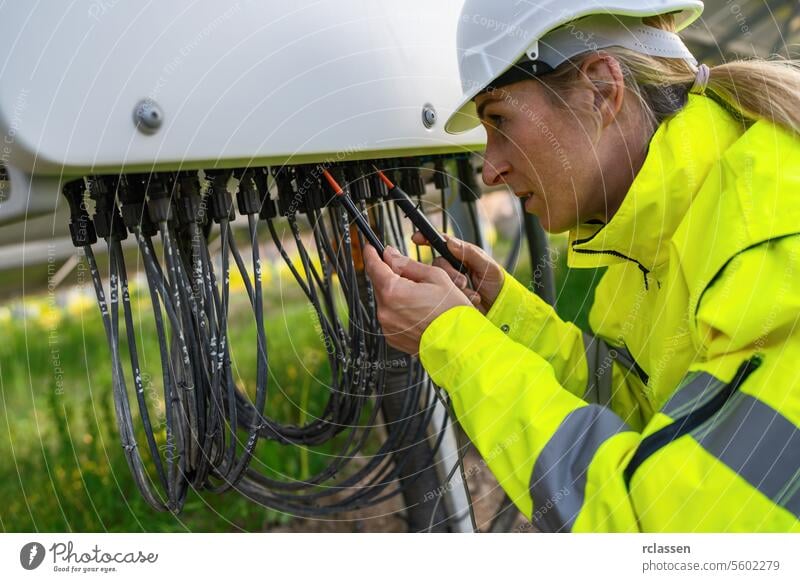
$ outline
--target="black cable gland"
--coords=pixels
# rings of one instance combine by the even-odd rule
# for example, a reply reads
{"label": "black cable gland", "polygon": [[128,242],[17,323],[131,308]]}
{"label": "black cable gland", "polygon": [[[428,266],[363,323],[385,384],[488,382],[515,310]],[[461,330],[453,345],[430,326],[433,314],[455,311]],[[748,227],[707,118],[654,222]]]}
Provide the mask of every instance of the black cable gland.
{"label": "black cable gland", "polygon": [[288,216],[296,214],[299,210],[300,202],[292,184],[293,177],[290,168],[284,166],[275,169],[273,173],[277,187],[278,197],[278,211],[283,216]]}
{"label": "black cable gland", "polygon": [[175,212],[178,223],[180,227],[184,227],[194,223],[204,223],[204,210],[201,205],[200,183],[196,173],[192,172],[182,172],[178,179],[178,187],[177,194],[175,198]]}
{"label": "black cable gland", "polygon": [[157,224],[162,222],[169,221],[171,207],[169,198],[148,198],[147,203],[147,209],[148,215],[151,221]]}
{"label": "black cable gland", "polygon": [[128,234],[124,220],[116,206],[112,206],[107,208],[98,209],[93,218],[97,235],[103,239],[124,240],[127,238]]}
{"label": "black cable gland", "polygon": [[255,168],[253,172],[253,179],[259,198],[259,218],[263,220],[274,219],[277,215],[277,207],[274,201],[270,198],[269,185],[269,169],[264,167],[259,168]]}
{"label": "black cable gland", "polygon": [[411,178],[413,186],[412,192],[414,196],[423,196],[426,192],[425,184],[422,177],[422,173],[419,168],[415,168],[411,170]]}
{"label": "black cable gland", "polygon": [[70,215],[69,230],[74,247],[81,247],[93,244],[97,242],[97,238],[93,222],[90,218],[86,209],[83,197],[86,188],[83,178],[64,184],[62,191],[68,202],[70,209]]}
{"label": "black cable gland", "polygon": [[93,218],[97,235],[107,240],[111,239],[120,241],[126,239],[128,235],[127,229],[116,203],[116,198],[120,181],[119,176],[101,176],[94,179],[89,190],[90,195],[95,201],[95,214]]}
{"label": "black cable gland", "polygon": [[231,172],[227,171],[218,172],[216,171],[212,172],[208,171],[206,175],[211,178],[212,182],[207,198],[211,218],[214,222],[219,223],[223,220],[227,220],[232,221],[235,217],[235,212],[232,197],[227,185]]}
{"label": "black cable gland", "polygon": [[269,196],[269,168],[264,167],[253,168],[252,177],[259,195],[262,199]]}
{"label": "black cable gland", "polygon": [[482,194],[481,190],[477,183],[474,169],[468,157],[457,159],[457,175],[459,183],[459,191],[461,200],[466,202],[479,200]]}
{"label": "black cable gland", "polygon": [[[380,200],[386,198],[388,195],[388,189],[375,170],[369,177],[371,196],[371,200]],[[379,167],[377,163],[375,167]]]}
{"label": "black cable gland", "polygon": [[146,198],[148,215],[154,223],[159,224],[170,220],[171,216],[171,190],[166,182],[166,180],[156,175],[151,175],[146,184]]}
{"label": "black cable gland", "polygon": [[368,199],[369,193],[364,176],[363,168],[359,165],[350,167],[346,170],[345,174],[350,185],[350,194],[352,199],[356,201],[364,201]]}
{"label": "black cable gland", "polygon": [[327,203],[327,197],[318,178],[313,175],[314,174],[309,173],[310,184],[308,188],[307,202],[307,206],[315,210],[319,210],[325,207]]}
{"label": "black cable gland", "polygon": [[[97,236],[104,239],[108,239],[112,231],[113,212],[116,208],[113,200],[114,186],[102,177],[98,176],[94,176],[87,180],[89,197],[95,202],[95,212],[92,218]],[[127,234],[123,226],[123,231],[127,237]]]}
{"label": "black cable gland", "polygon": [[276,202],[270,198],[266,198],[263,202],[259,214],[259,218],[263,220],[275,219],[278,215],[278,210]]}
{"label": "black cable gland", "polygon": [[141,175],[132,175],[120,180],[117,186],[117,197],[123,222],[130,233],[135,234],[137,228],[141,229],[142,233],[147,236],[154,236],[157,232],[157,226],[153,224],[145,207],[145,199],[146,183],[141,179]]}
{"label": "black cable gland", "polygon": [[440,159],[436,159],[434,162],[434,186],[439,190],[444,190],[449,184],[449,177],[445,170],[443,161]]}
{"label": "black cable gland", "polygon": [[318,210],[324,207],[326,202],[324,193],[320,183],[320,177],[321,171],[318,166],[308,165],[297,166],[295,172],[296,178],[295,180],[298,187],[298,196],[302,198],[304,208],[306,213],[312,210]]}
{"label": "black cable gland", "polygon": [[237,195],[237,204],[240,215],[252,215],[257,214],[260,210],[261,203],[260,199],[253,176],[253,170],[247,169],[241,175]]}

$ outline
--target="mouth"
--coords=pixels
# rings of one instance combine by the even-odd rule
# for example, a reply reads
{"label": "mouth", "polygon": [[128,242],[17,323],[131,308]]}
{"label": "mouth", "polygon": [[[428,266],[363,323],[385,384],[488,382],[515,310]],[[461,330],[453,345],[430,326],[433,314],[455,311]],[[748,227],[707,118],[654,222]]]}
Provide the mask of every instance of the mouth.
{"label": "mouth", "polygon": [[526,199],[532,197],[534,194],[531,192],[514,192],[514,194],[518,197],[522,199]]}

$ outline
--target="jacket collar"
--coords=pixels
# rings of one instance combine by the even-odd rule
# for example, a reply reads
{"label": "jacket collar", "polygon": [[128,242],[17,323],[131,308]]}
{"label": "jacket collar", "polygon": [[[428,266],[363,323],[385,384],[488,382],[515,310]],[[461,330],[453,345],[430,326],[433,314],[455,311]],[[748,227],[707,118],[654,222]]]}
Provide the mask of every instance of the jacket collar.
{"label": "jacket collar", "polygon": [[[670,240],[715,163],[743,131],[742,122],[738,121],[720,105],[708,97],[690,94],[686,106],[679,112],[661,124],[652,137],[645,161],[618,210],[608,223],[584,223],[570,231],[567,260],[570,267],[589,268],[628,262],[636,263],[645,275],[667,261]],[[695,138],[699,134],[705,138]]]}

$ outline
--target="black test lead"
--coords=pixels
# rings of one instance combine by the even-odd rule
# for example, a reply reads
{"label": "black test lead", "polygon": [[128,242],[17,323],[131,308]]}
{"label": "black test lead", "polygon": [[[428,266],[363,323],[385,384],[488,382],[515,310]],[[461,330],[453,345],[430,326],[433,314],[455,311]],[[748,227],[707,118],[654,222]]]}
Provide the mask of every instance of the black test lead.
{"label": "black test lead", "polygon": [[378,252],[379,256],[383,257],[385,247],[376,234],[372,229],[364,216],[347,193],[345,193],[328,170],[323,168],[322,172],[327,181],[359,229],[368,241]]}
{"label": "black test lead", "polygon": [[390,179],[377,167],[373,166],[381,180],[386,184],[390,198],[394,201],[428,241],[434,249],[438,252],[457,270],[465,275],[468,271],[465,265],[456,258],[449,249],[443,236],[439,233],[413,201],[401,188],[392,183]]}

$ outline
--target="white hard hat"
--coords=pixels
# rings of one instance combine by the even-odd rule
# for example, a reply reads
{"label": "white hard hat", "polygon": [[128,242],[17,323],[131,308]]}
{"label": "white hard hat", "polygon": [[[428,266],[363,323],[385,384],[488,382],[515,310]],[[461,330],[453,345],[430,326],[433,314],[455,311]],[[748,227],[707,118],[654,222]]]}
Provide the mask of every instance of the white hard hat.
{"label": "white hard hat", "polygon": [[460,75],[463,94],[460,103],[444,125],[448,133],[461,133],[479,125],[473,98],[489,86],[499,86],[549,71],[578,54],[612,46],[620,46],[649,55],[685,59],[695,66],[696,62],[677,34],[642,24],[641,18],[674,13],[678,31],[690,24],[703,12],[703,2],[699,0],[615,0],[608,2],[592,0],[466,0],[461,13],[457,36]]}

